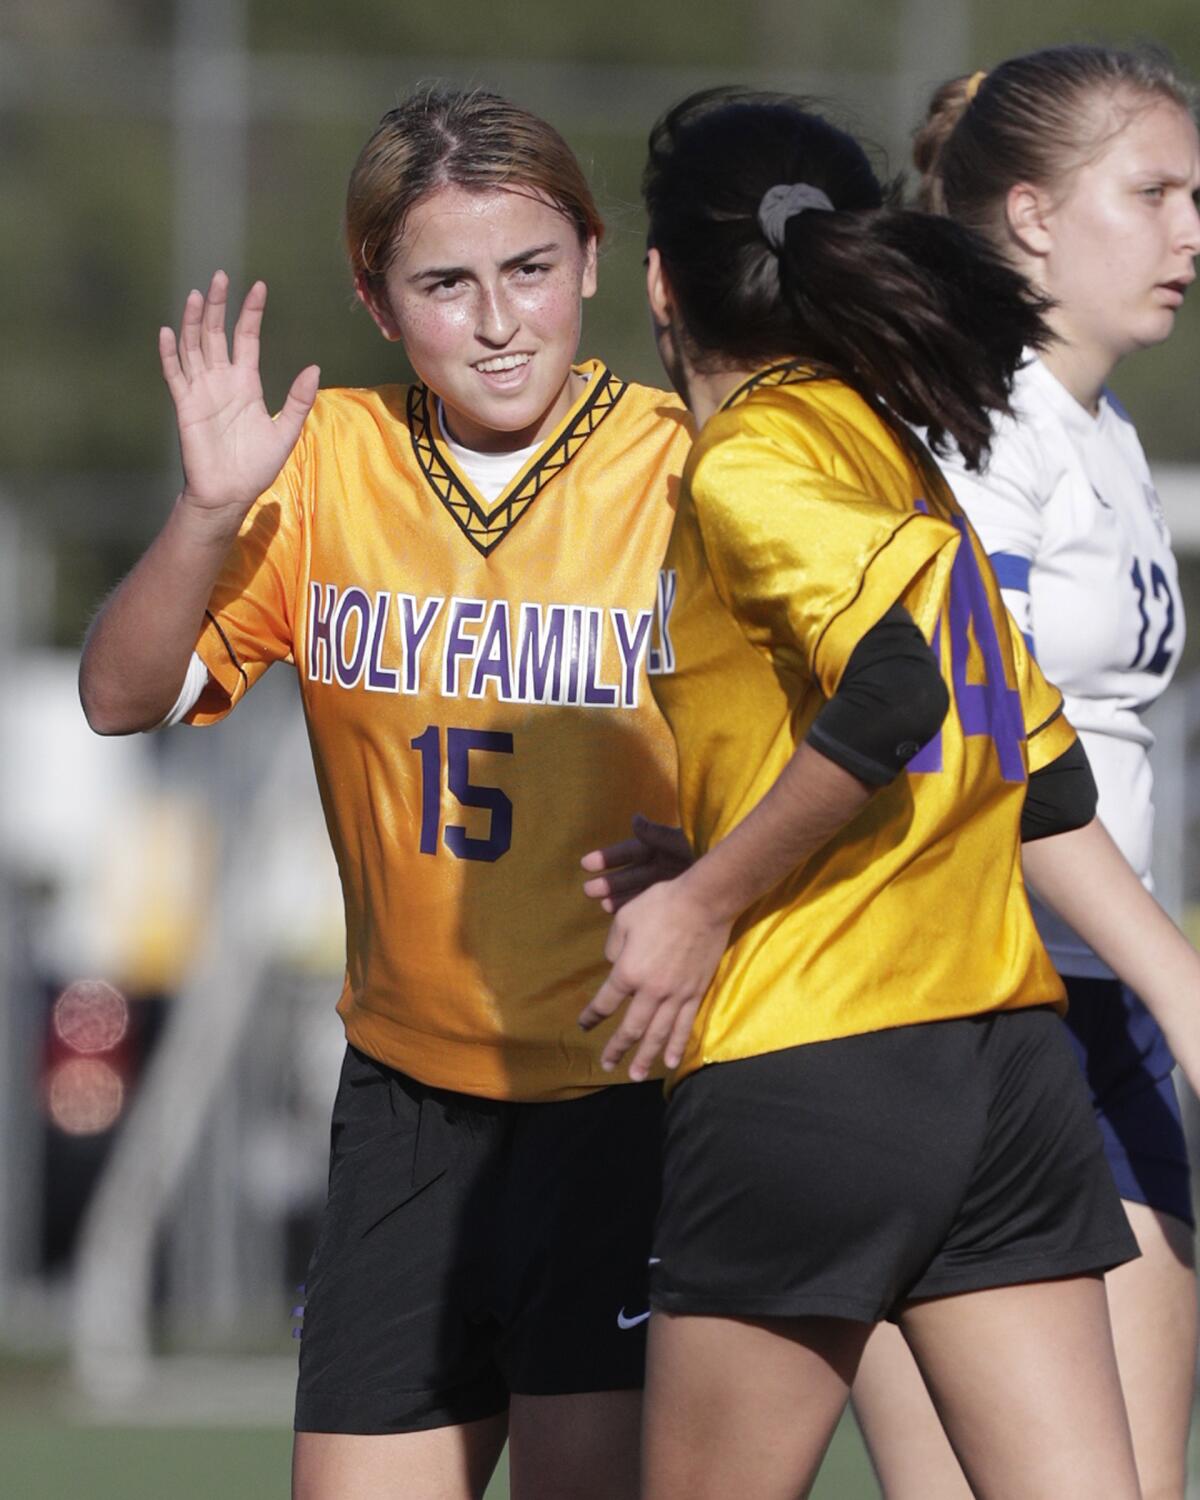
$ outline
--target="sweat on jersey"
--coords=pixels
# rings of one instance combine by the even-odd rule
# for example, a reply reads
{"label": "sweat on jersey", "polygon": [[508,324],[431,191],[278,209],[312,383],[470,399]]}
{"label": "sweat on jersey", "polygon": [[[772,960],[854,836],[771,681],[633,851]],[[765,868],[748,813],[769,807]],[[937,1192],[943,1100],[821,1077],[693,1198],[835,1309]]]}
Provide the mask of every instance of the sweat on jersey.
{"label": "sweat on jersey", "polygon": [[[1082,737],[1099,791],[1098,815],[1123,853],[1149,889],[1154,816],[1149,751],[1154,739],[1141,716],[1169,683],[1183,649],[1183,606],[1167,526],[1135,428],[1122,407],[1105,391],[1093,417],[1038,358],[1032,358],[1016,375],[1012,416],[997,418],[986,472],[974,475],[954,456],[942,461],[947,478],[991,557],[1004,597],[1046,676],[1063,691],[1067,715]],[[1058,916],[1035,902],[1038,926],[1061,974],[1109,978],[1112,972]]]}
{"label": "sweat on jersey", "polygon": [[348,969],[338,1009],[354,1046],[428,1084],[483,1096],[534,1100],[569,1097],[614,1082],[598,1064],[608,1031],[581,1033],[576,1017],[606,976],[607,914],[583,894],[579,858],[586,850],[627,838],[634,813],[676,823],[673,746],[645,678],[663,650],[663,607],[655,589],[691,428],[675,397],[623,382],[596,361],[573,408],[492,502],[479,493],[455,459],[424,386],[322,391],[280,478],[249,512],[212,595],[209,619],[196,648],[212,679],[187,716],[206,724],[227,713],[274,661],[296,666],[322,800],[344,890]]}

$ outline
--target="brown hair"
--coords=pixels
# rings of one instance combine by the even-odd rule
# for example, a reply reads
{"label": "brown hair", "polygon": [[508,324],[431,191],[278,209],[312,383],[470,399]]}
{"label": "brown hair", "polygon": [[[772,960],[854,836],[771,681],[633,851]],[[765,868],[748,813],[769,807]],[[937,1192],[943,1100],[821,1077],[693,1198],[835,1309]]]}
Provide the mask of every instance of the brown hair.
{"label": "brown hair", "polygon": [[917,198],[922,209],[949,215],[1000,247],[1005,244],[1007,195],[1014,184],[1025,182],[1052,189],[1099,153],[1136,110],[1161,100],[1191,112],[1195,95],[1164,53],[1153,49],[1122,51],[1099,46],[1071,45],[1043,49],[1005,61],[981,78],[973,74],[946,82],[932,96],[926,119],[914,136],[913,160],[921,176]]}
{"label": "brown hair", "polygon": [[418,92],[385,115],[359,155],[349,180],[345,219],[346,244],[352,271],[371,291],[380,292],[407,214],[425,195],[447,185],[476,190],[509,188],[547,199],[574,225],[582,245],[590,238],[601,239],[605,228],[581,166],[565,141],[549,123],[497,95],[482,91],[450,91],[431,88]]}
{"label": "brown hair", "polygon": [[[995,251],[950,219],[903,209],[885,193],[859,143],[792,96],[724,88],[692,95],[663,115],[651,133],[643,185],[651,242],[661,256],[691,355],[698,367],[748,367],[787,355],[825,366],[892,416],[925,428],[935,452],[951,437],[973,467],[985,458],[991,433],[991,408],[1006,410],[1012,378],[1026,346],[1039,347],[1050,337],[1041,317],[1045,304]],[[819,190],[833,211],[793,212],[778,243],[769,242],[759,214],[772,188],[792,184]]]}

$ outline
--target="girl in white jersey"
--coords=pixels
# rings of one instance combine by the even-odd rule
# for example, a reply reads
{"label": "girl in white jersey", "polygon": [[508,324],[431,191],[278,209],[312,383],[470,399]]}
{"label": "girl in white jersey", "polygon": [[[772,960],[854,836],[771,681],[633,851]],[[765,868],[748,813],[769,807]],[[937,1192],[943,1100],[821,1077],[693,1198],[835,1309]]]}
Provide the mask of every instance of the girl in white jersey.
{"label": "girl in white jersey", "polygon": [[[991,241],[1052,303],[1047,319],[1058,339],[1018,372],[1010,415],[997,420],[987,470],[974,475],[953,455],[945,466],[953,487],[987,548],[1009,607],[1083,739],[1099,790],[1099,814],[1130,863],[1149,887],[1153,818],[1149,732],[1141,716],[1168,684],[1183,646],[1184,620],[1170,538],[1135,428],[1105,384],[1121,357],[1168,337],[1200,251],[1200,222],[1193,199],[1200,182],[1200,149],[1187,90],[1162,59],[1089,47],[1061,47],[1030,54],[940,88],[915,148],[923,207],[952,215]],[[1147,1008],[1064,922],[1038,905],[1038,925],[1069,990],[1068,1026],[1089,1083],[1111,1166],[1143,1254],[1108,1278],[1114,1334],[1144,1495],[1182,1497],[1197,1344],[1189,1175],[1168,1042]],[[968,1496],[969,1492],[899,1339],[891,1329],[868,1348],[854,1397],[889,1499]],[[1193,1059],[1180,1055],[1192,1083],[1197,1082]]]}

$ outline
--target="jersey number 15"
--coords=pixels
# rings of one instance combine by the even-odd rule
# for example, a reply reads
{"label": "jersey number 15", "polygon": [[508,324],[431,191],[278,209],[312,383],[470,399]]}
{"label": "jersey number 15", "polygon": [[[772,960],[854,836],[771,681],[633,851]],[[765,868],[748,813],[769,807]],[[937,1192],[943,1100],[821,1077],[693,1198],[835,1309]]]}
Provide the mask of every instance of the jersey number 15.
{"label": "jersey number 15", "polygon": [[440,839],[456,858],[488,862],[498,860],[511,847],[513,814],[511,799],[498,788],[473,784],[470,779],[470,755],[472,751],[512,755],[514,749],[512,733],[458,728],[446,728],[446,785],[461,807],[488,809],[492,818],[487,838],[472,837],[461,824],[452,823],[441,829],[443,763],[440,726],[431,725],[409,743],[422,759],[422,811],[419,849],[422,854],[437,855]]}

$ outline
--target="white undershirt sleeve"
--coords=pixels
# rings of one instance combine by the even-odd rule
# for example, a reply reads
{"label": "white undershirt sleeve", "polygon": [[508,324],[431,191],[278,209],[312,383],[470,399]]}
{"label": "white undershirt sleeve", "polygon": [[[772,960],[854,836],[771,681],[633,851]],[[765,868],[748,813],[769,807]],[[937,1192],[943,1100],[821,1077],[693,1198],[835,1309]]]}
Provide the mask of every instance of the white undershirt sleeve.
{"label": "white undershirt sleeve", "polygon": [[197,653],[193,651],[179,695],[174,705],[165,717],[151,728],[151,732],[172,726],[180,722],[199,699],[209,680],[209,676],[207,666]]}

